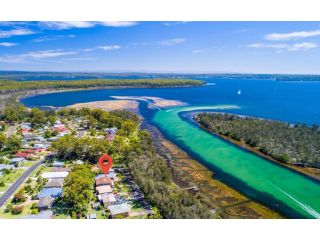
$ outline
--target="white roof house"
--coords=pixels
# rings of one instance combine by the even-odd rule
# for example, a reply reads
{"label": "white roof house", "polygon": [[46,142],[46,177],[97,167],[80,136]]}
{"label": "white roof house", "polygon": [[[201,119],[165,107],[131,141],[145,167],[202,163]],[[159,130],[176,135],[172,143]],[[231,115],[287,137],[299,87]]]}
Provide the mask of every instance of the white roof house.
{"label": "white roof house", "polygon": [[1,171],[5,169],[10,170],[14,168],[14,166],[13,165],[1,164],[0,165],[0,171]]}
{"label": "white roof house", "polygon": [[35,143],[37,144],[34,144],[34,149],[43,148],[41,149],[46,149],[47,147],[47,145],[39,143]]}
{"label": "white roof house", "polygon": [[42,178],[48,179],[57,178],[64,178],[68,176],[69,172],[45,172],[42,174]]}
{"label": "white roof house", "polygon": [[125,204],[119,204],[108,206],[108,210],[109,210],[112,216],[121,215],[127,215],[128,217],[131,207],[131,205],[127,203],[123,203]]}
{"label": "white roof house", "polygon": [[107,193],[105,194],[101,194],[101,199],[103,203],[105,206],[113,204],[117,201],[116,200],[115,196],[111,193]]}
{"label": "white roof house", "polygon": [[54,166],[52,167],[63,167],[64,163],[62,162],[54,161],[52,165]]}
{"label": "white roof house", "polygon": [[22,158],[13,158],[8,162],[11,164],[18,164],[19,165],[23,163],[26,159],[21,157]]}

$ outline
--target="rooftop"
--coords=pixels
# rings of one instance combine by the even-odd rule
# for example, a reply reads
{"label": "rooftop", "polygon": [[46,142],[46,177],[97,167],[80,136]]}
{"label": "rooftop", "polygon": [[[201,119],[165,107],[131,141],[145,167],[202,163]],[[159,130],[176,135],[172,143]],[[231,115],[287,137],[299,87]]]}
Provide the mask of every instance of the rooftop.
{"label": "rooftop", "polygon": [[128,213],[130,211],[131,207],[131,205],[126,203],[122,204],[119,204],[108,206],[108,208],[111,213],[111,215],[115,215],[124,213]]}

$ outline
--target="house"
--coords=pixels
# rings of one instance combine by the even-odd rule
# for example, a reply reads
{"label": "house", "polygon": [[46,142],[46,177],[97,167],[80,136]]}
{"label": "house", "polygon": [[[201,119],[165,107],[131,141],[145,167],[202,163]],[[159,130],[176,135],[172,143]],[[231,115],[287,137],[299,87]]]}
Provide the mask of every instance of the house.
{"label": "house", "polygon": [[86,218],[89,219],[96,219],[96,213],[91,213],[93,214],[88,214]]}
{"label": "house", "polygon": [[80,165],[84,164],[84,162],[80,160],[77,160],[72,163]]}
{"label": "house", "polygon": [[32,124],[29,122],[25,122],[21,123],[21,129],[23,127],[27,127],[31,128]]}
{"label": "house", "polygon": [[118,129],[115,127],[111,128],[106,128],[105,131],[106,134],[111,134],[115,135]]}
{"label": "house", "polygon": [[39,211],[41,211],[45,210],[50,209],[53,201],[53,198],[49,196],[50,197],[44,196],[46,197],[41,197],[39,200],[38,204],[37,205],[37,209],[38,207]]}
{"label": "house", "polygon": [[11,170],[15,167],[13,165],[1,164],[0,165],[0,171],[3,171],[4,169],[9,170]]}
{"label": "house", "polygon": [[95,182],[97,187],[100,186],[107,185],[111,185],[109,186],[114,187],[114,183],[112,179],[108,177],[101,177],[97,179],[96,180]]}
{"label": "house", "polygon": [[51,197],[53,198],[60,197],[62,193],[62,188],[45,188],[36,196],[40,199],[44,197]]}
{"label": "house", "polygon": [[64,179],[62,178],[54,178],[56,179],[52,179],[43,187],[46,188],[59,188],[63,187]]}
{"label": "house", "polygon": [[96,186],[96,190],[98,194],[111,193],[112,193],[112,189],[110,185],[106,185],[97,187]]}
{"label": "house", "polygon": [[[109,173],[107,175],[108,178],[111,178],[115,183],[116,179],[116,174],[114,170],[114,169],[111,168],[109,171]],[[105,176],[104,174],[103,174],[98,174],[95,178],[96,181],[97,179]]]}
{"label": "house", "polygon": [[127,203],[123,203],[125,204],[119,204],[108,206],[108,211],[109,209],[112,218],[117,217],[128,217],[130,213],[131,205]]}
{"label": "house", "polygon": [[23,140],[28,141],[32,141],[34,139],[34,135],[32,133],[26,132],[22,132],[22,136]]}
{"label": "house", "polygon": [[57,137],[52,137],[47,140],[51,142],[57,140],[59,138]]}
{"label": "house", "polygon": [[115,194],[109,193],[105,193],[107,194],[101,194],[101,201],[105,207],[110,206],[108,205],[112,205],[116,203],[116,199],[114,195]]}
{"label": "house", "polygon": [[57,167],[58,168],[63,167],[64,163],[62,162],[54,161],[52,165],[54,166],[52,167]]}
{"label": "house", "polygon": [[31,158],[31,155],[27,153],[23,152],[19,152],[15,154],[15,157],[18,158],[23,158],[28,159],[26,158]]}
{"label": "house", "polygon": [[41,143],[37,143],[33,145],[35,146],[33,148],[37,151],[41,151],[46,149],[49,147],[46,145]]}
{"label": "house", "polygon": [[22,157],[17,157],[19,158],[14,158],[9,161],[9,163],[15,166],[21,166],[26,159]]}
{"label": "house", "polygon": [[72,170],[69,168],[58,167],[54,167],[49,171],[52,172],[69,172]]}
{"label": "house", "polygon": [[64,178],[68,176],[69,172],[64,171],[62,172],[45,172],[42,174],[42,178],[49,179],[60,178]]}
{"label": "house", "polygon": [[111,178],[115,183],[116,180],[116,174],[112,168],[107,175],[107,177]]}
{"label": "house", "polygon": [[118,128],[114,127],[112,128],[106,128],[105,131],[105,139],[109,141],[113,141],[113,139],[114,139],[116,135],[117,129]]}

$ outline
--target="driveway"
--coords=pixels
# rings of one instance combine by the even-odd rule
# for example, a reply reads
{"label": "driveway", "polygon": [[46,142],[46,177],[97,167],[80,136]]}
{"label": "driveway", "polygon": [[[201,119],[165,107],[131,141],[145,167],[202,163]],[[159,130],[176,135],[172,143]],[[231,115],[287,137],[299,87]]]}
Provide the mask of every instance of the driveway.
{"label": "driveway", "polygon": [[11,137],[15,132],[17,127],[17,125],[10,125],[7,130],[7,137]]}

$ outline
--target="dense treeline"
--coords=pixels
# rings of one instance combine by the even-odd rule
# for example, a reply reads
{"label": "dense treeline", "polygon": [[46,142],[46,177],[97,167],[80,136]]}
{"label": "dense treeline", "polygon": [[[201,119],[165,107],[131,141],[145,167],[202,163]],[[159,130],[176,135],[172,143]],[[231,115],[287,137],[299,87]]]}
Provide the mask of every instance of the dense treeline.
{"label": "dense treeline", "polygon": [[26,81],[4,80],[0,80],[0,93],[8,93],[12,92],[29,90],[44,89],[62,89],[83,88],[102,87],[100,88],[107,87],[166,87],[189,86],[197,86],[202,85],[205,83],[199,80],[181,79],[118,79],[94,79],[90,80],[70,80],[48,81]]}
{"label": "dense treeline", "polygon": [[85,212],[89,203],[94,197],[93,191],[94,181],[94,174],[91,170],[90,165],[78,165],[74,166],[71,172],[66,178],[64,182],[64,190],[62,195],[62,199],[65,204],[67,204],[68,208],[70,209],[70,213],[72,216],[77,213]]}
{"label": "dense treeline", "polygon": [[155,205],[159,208],[162,215],[166,218],[182,219],[189,218],[212,218],[214,217],[207,207],[201,204],[200,201],[186,191],[176,186],[172,181],[169,169],[164,159],[157,154],[150,135],[144,131],[139,131],[139,146],[136,146],[128,155],[127,159],[130,171],[134,179],[144,193],[147,200]]}
{"label": "dense treeline", "polygon": [[282,122],[266,120],[249,117],[242,117],[230,114],[212,113],[201,113],[196,116],[196,120],[205,128],[215,133],[220,134],[245,143],[250,146],[256,148],[261,152],[279,161],[291,164],[315,167],[320,168],[320,127],[315,125],[314,126],[300,125],[302,124],[292,125]]}

